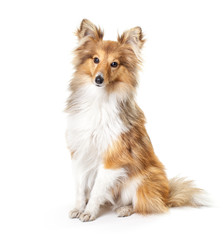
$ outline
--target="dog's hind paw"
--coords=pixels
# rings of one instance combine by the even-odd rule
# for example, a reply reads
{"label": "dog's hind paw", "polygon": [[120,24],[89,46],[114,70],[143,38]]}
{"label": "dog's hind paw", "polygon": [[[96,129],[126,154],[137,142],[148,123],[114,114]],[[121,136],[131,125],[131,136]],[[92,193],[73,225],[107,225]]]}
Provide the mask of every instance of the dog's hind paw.
{"label": "dog's hind paw", "polygon": [[135,212],[134,211],[132,206],[123,206],[118,208],[117,207],[116,212],[118,217],[126,217],[131,215]]}

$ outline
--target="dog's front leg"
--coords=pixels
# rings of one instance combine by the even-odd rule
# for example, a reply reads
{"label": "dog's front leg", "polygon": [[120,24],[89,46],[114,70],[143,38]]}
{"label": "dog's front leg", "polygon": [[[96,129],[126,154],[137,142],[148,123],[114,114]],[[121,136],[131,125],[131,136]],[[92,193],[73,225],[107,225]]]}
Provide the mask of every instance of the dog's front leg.
{"label": "dog's front leg", "polygon": [[122,168],[113,170],[111,169],[105,169],[103,165],[100,165],[97,174],[96,180],[90,195],[90,198],[84,212],[80,215],[79,219],[82,221],[90,221],[94,220],[97,216],[101,205],[107,200],[111,200],[111,194],[110,192],[111,188],[115,186],[118,182],[123,180],[125,178],[126,174],[124,169]]}
{"label": "dog's front leg", "polygon": [[78,218],[83,211],[84,213],[84,211],[86,204],[87,199],[86,196],[86,178],[85,174],[78,166],[77,162],[73,159],[73,169],[75,188],[75,202],[74,207],[70,212],[69,214],[70,218]]}

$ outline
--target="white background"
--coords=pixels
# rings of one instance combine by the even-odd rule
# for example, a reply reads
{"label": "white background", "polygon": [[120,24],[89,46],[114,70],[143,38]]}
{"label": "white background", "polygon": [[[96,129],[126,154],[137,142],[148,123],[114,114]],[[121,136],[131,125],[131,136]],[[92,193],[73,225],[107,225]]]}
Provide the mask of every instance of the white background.
{"label": "white background", "polygon": [[[144,239],[223,239],[222,228],[222,212],[223,195],[222,191],[223,131],[223,115],[222,111],[223,91],[223,1],[209,0],[129,1],[114,0],[110,1],[83,0],[79,1],[57,1],[38,1],[0,1],[0,8],[0,129],[0,185],[0,199],[1,239],[85,239],[94,237],[98,239],[119,239],[123,238]],[[73,50],[76,43],[74,32],[84,17],[105,29],[105,39],[115,40],[117,33],[138,25],[142,27],[147,39],[143,52],[144,60],[144,67],[140,77],[140,86],[138,90],[138,102],[147,117],[147,128],[157,154],[166,167],[169,178],[178,175],[194,179],[199,187],[205,188],[213,202],[213,207],[197,209],[188,208],[172,209],[168,214],[144,217],[136,215],[127,218],[117,218],[113,212],[105,212],[95,222],[83,223],[78,220],[68,218],[68,212],[72,206],[73,190],[70,158],[65,141],[66,115],[63,111],[68,94],[67,87],[73,71],[71,63]]]}

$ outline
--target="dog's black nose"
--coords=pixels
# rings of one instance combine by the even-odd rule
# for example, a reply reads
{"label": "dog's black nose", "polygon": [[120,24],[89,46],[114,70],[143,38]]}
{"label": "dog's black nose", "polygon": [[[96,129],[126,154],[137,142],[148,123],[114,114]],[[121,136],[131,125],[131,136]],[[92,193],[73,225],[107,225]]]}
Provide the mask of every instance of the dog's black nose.
{"label": "dog's black nose", "polygon": [[95,82],[97,85],[101,85],[103,83],[104,79],[101,75],[98,75],[97,77],[96,75]]}

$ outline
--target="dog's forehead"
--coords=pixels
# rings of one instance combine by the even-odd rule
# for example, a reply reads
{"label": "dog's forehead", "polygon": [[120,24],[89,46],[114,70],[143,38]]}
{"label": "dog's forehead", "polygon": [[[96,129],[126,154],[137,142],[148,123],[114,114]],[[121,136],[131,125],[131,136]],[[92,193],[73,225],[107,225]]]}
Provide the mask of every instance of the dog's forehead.
{"label": "dog's forehead", "polygon": [[96,48],[97,54],[102,58],[106,59],[110,59],[119,58],[121,54],[120,49],[120,44],[118,42],[112,41],[102,41]]}
{"label": "dog's forehead", "polygon": [[115,41],[111,41],[107,40],[108,41],[103,41],[101,47],[102,45],[102,50],[106,52],[107,53],[111,53],[115,52],[119,50],[120,45],[119,43]]}

